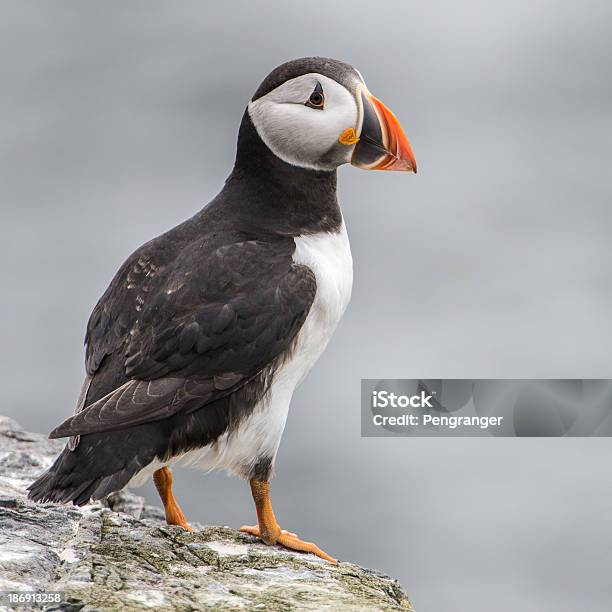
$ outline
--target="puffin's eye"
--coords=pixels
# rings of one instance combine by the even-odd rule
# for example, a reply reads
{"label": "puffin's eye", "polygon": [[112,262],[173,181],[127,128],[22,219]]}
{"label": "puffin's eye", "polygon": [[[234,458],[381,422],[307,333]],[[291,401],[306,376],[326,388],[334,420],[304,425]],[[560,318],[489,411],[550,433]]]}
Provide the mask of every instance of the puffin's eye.
{"label": "puffin's eye", "polygon": [[322,110],[324,106],[324,96],[321,84],[318,81],[315,88],[306,102],[305,105],[311,108]]}

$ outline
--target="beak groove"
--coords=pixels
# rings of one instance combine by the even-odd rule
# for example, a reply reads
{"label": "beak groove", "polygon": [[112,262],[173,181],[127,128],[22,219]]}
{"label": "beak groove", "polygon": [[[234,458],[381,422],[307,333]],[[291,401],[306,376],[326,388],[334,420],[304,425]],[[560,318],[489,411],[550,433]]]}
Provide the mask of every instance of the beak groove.
{"label": "beak groove", "polygon": [[362,90],[361,94],[363,111],[363,118],[360,139],[354,150],[351,163],[359,168],[379,170],[417,172],[416,161],[409,142],[399,122],[391,110],[369,92]]}

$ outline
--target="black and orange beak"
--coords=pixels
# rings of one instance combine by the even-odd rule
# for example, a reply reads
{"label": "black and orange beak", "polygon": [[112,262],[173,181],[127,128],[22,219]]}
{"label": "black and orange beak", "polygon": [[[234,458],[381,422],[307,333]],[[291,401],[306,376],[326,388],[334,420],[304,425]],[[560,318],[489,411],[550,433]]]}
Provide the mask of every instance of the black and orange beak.
{"label": "black and orange beak", "polygon": [[417,172],[417,165],[408,139],[393,112],[389,109],[379,100],[363,88],[360,92],[363,118],[359,138],[352,155],[351,164],[362,169]]}

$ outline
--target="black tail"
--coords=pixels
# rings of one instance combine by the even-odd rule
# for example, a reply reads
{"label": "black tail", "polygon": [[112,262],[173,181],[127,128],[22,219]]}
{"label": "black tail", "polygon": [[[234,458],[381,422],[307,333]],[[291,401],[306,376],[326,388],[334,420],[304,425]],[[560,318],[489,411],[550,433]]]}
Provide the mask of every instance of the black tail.
{"label": "black tail", "polygon": [[111,432],[83,435],[74,451],[69,450],[67,445],[52,466],[28,487],[28,498],[34,501],[63,503],[68,502],[81,506],[92,500],[99,500],[114,492],[121,490],[133,476],[154,459],[157,449],[145,444],[147,432],[145,426],[118,432]]}
{"label": "black tail", "polygon": [[29,487],[29,498],[35,501],[71,502],[77,505],[84,505],[90,500],[97,500],[121,489],[141,470],[157,457],[170,457],[211,443],[228,428],[228,423],[236,416],[234,411],[242,412],[250,403],[234,401],[228,396],[212,403],[192,413],[175,415],[167,419],[142,424],[122,430],[82,434],[76,448],[72,451],[66,446],[53,465]]}

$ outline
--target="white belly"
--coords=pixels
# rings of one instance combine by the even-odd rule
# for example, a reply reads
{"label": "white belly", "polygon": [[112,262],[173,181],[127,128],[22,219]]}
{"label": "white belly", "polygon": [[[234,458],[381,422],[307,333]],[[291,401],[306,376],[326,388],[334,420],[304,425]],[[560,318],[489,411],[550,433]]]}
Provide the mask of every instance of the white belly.
{"label": "white belly", "polygon": [[176,464],[187,465],[206,470],[220,468],[245,476],[260,456],[275,457],[285,425],[290,402],[295,389],[304,379],[327,345],[350,300],[353,278],[352,259],[346,227],[342,224],[341,230],[336,234],[323,233],[295,238],[296,250],[293,257],[295,263],[308,266],[315,275],[317,283],[316,295],[305,322],[298,334],[292,356],[275,372],[270,391],[266,397],[236,429],[219,437],[215,443],[203,448],[193,450],[162,463],[155,461],[139,472],[129,484],[139,486],[157,469],[166,465]]}
{"label": "white belly", "polygon": [[291,380],[295,380],[294,388],[301,382],[325,349],[350,300],[353,278],[352,257],[347,233],[343,222],[340,232],[334,234],[322,233],[296,238],[296,250],[293,258],[295,263],[306,265],[314,272],[317,283],[317,290],[314,301],[304,324],[298,335],[294,359],[286,365]]}

